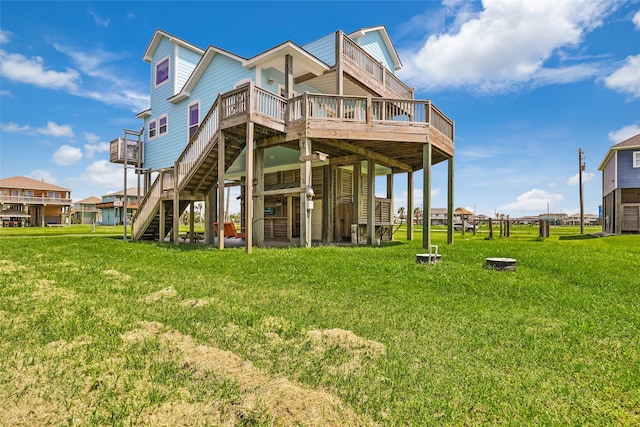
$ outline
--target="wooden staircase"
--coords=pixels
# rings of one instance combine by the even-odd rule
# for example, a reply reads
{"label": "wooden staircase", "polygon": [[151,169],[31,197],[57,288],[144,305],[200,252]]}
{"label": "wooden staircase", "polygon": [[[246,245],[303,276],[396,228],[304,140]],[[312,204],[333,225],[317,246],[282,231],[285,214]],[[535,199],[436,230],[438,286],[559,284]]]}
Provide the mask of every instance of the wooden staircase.
{"label": "wooden staircase", "polygon": [[[132,236],[134,240],[155,240],[162,241],[172,231],[174,214],[181,215],[193,200],[204,200],[205,196],[218,182],[218,143],[224,139],[225,172],[243,151],[246,145],[246,122],[257,114],[274,121],[276,131],[280,132],[284,131],[284,117],[282,117],[287,101],[249,83],[235,90],[218,96],[197,130],[175,163],[173,168],[161,171],[143,198],[133,219]],[[174,213],[174,202],[177,193],[179,212]],[[164,227],[160,227],[161,217],[164,217]],[[160,236],[162,228],[165,235]]]}

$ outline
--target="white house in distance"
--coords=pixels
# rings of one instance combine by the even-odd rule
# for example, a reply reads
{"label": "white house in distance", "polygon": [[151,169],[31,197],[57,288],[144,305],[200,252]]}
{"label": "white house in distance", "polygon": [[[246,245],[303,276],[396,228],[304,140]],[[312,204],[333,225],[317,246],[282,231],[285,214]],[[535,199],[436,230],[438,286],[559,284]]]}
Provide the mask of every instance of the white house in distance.
{"label": "white house in distance", "polygon": [[[196,201],[205,201],[205,242],[214,245],[214,222],[224,217],[225,186],[240,186],[241,198],[241,220],[247,251],[275,240],[309,247],[312,241],[327,243],[352,239],[352,229],[360,243],[392,238],[394,174],[407,173],[408,194],[413,195],[413,172],[424,169],[423,195],[425,215],[430,209],[431,165],[444,161],[449,161],[449,212],[453,213],[454,123],[429,100],[414,100],[414,91],[394,75],[403,66],[384,26],[378,26],[347,33],[337,31],[305,45],[287,41],[247,59],[213,45],[203,49],[159,29],[155,32],[142,58],[150,64],[150,108],[136,115],[145,123],[143,133],[132,132],[111,142],[111,162],[135,165],[137,171],[144,174],[144,197],[133,219],[132,238],[163,241],[168,233],[177,244],[179,216]],[[375,177],[384,177],[385,187],[376,198]],[[423,234],[423,246],[430,246],[430,224]],[[220,248],[224,246],[223,227],[218,227],[217,241]],[[414,209],[411,195],[406,212]],[[413,237],[413,227],[410,221],[409,238]],[[449,242],[453,239],[453,228],[449,229]]]}
{"label": "white house in distance", "polygon": [[603,218],[603,231],[616,234],[627,233],[640,233],[640,133],[611,147],[598,169],[602,171],[602,188],[603,200],[602,204]]}

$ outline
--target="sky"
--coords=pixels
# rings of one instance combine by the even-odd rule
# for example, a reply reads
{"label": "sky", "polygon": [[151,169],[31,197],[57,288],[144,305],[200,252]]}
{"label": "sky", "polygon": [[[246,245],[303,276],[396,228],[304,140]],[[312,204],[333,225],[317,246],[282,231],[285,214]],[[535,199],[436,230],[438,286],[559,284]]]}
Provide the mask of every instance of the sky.
{"label": "sky", "polygon": [[[455,206],[493,217],[498,213],[517,217],[551,212],[573,214],[579,212],[579,149],[584,150],[584,213],[597,214],[602,197],[600,164],[611,146],[640,133],[640,0],[335,1],[197,1],[193,2],[149,1],[0,1],[0,9],[0,177],[27,176],[71,189],[73,201],[123,190],[123,166],[109,163],[108,141],[123,135],[123,129],[139,130],[143,122],[134,116],[149,107],[149,64],[141,59],[156,29],[163,30],[201,48],[213,45],[245,57],[252,57],[289,39],[300,46],[340,29],[347,33],[366,27],[385,25],[404,66],[396,75],[415,89],[415,99],[429,99],[455,122]],[[447,162],[433,166],[432,207],[447,207]],[[395,208],[406,207],[407,195],[406,174],[394,178]],[[416,206],[422,207],[422,171],[414,174]],[[130,188],[137,184],[133,173],[128,173]]]}

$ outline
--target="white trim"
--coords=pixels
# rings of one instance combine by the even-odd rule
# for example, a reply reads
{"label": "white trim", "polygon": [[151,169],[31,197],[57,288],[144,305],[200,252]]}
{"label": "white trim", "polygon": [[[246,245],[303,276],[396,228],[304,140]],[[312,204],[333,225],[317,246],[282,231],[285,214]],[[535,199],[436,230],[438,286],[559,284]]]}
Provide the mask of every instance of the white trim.
{"label": "white trim", "polygon": [[640,168],[640,151],[633,151],[632,154],[633,168]]}
{"label": "white trim", "polygon": [[[159,87],[164,85],[171,80],[171,60],[170,55],[164,57],[155,63],[153,70],[154,76],[153,74],[154,82],[154,88],[159,88]],[[168,65],[167,72],[168,72],[167,79],[162,82],[158,84],[157,79],[158,66],[164,62],[166,60],[168,61]]]}
{"label": "white trim", "polygon": [[[168,116],[169,115],[165,114],[157,118],[157,136],[160,137],[165,136],[167,135],[169,130],[168,127]],[[160,122],[161,119],[165,118],[166,118],[166,125],[165,123],[166,130],[163,132],[161,132],[160,127],[161,127]]]}
{"label": "white trim", "polygon": [[[149,121],[147,127],[147,139],[148,141],[156,139],[158,137],[158,133],[157,120],[154,119]],[[152,124],[155,124],[154,129],[155,134],[152,136],[150,135],[151,127]]]}
{"label": "white trim", "polygon": [[250,78],[247,78],[240,80],[235,83],[233,87],[235,89],[236,89],[241,86],[252,81],[252,79]]}
{"label": "white trim", "polygon": [[191,129],[190,118],[190,111],[192,106],[197,104],[198,106],[198,128],[201,122],[201,105],[200,100],[198,100],[188,104],[187,109],[187,140],[188,142],[191,138],[190,129]]}
{"label": "white trim", "polygon": [[177,80],[178,72],[178,64],[179,56],[178,58],[179,50],[179,46],[176,44],[174,44],[174,55],[173,53],[174,61],[173,67],[174,69],[174,76],[176,76],[177,77],[173,79],[173,94],[176,94],[178,91],[178,78]]}

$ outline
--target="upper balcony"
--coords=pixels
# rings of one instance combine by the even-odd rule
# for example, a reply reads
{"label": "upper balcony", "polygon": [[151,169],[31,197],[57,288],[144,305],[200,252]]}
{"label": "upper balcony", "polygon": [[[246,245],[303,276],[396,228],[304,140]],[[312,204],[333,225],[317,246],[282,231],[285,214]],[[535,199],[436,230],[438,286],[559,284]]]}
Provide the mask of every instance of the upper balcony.
{"label": "upper balcony", "polygon": [[18,204],[27,205],[47,205],[70,206],[72,203],[72,199],[68,198],[53,197],[37,196],[20,196],[0,195],[0,204],[5,204],[14,205]]}
{"label": "upper balcony", "polygon": [[[120,137],[110,141],[110,162],[113,163],[125,164],[125,160],[128,165],[138,165],[138,163],[142,164],[144,160],[143,156],[144,152],[142,148],[142,142],[140,142]],[[125,144],[126,146],[126,159],[125,156]]]}

